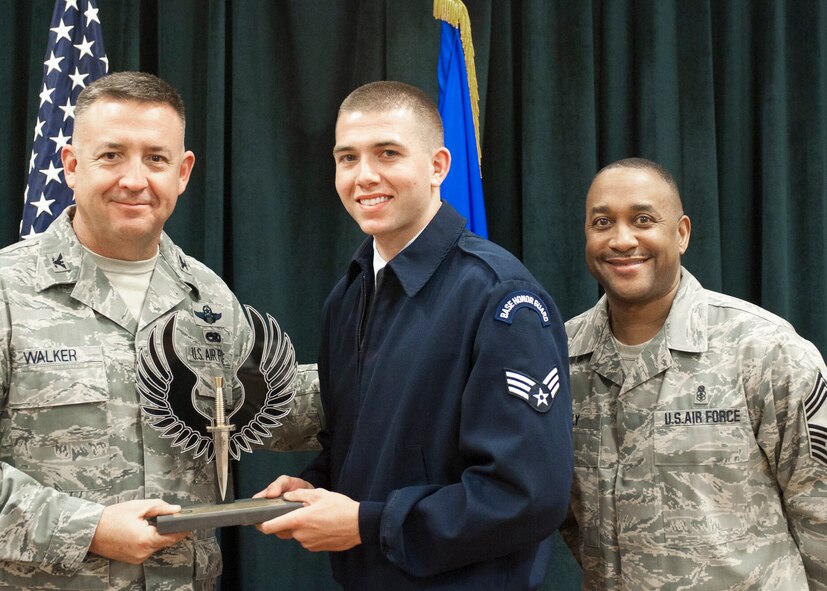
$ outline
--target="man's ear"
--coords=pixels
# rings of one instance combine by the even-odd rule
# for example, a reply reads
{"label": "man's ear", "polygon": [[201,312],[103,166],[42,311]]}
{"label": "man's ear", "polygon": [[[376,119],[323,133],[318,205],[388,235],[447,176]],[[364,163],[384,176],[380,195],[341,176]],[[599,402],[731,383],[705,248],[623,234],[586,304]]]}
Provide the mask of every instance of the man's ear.
{"label": "man's ear", "polygon": [[75,184],[75,173],[78,161],[76,154],[75,149],[71,144],[67,144],[62,148],[61,155],[61,159],[63,166],[64,177],[68,186],[73,189]]}
{"label": "man's ear", "polygon": [[437,187],[441,185],[450,170],[451,158],[449,150],[445,147],[441,147],[434,152],[432,158],[432,167],[433,171],[432,176],[431,185]]}
{"label": "man's ear", "polygon": [[194,153],[191,151],[185,151],[181,164],[179,168],[179,196],[183,193],[188,183],[194,165],[195,159]]}
{"label": "man's ear", "polygon": [[678,226],[677,228],[679,249],[682,256],[688,248],[691,231],[691,222],[689,217],[685,215],[682,215],[678,222]]}

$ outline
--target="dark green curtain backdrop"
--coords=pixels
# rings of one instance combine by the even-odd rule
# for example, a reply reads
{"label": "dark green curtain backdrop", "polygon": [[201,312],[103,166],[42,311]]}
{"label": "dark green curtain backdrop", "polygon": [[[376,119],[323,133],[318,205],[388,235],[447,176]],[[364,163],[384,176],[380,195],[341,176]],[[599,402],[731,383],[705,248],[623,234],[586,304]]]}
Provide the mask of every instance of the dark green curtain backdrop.
{"label": "dark green curtain backdrop", "polygon": [[[753,301],[787,318],[823,351],[827,345],[827,268],[827,3],[819,1],[709,0],[504,1],[468,0],[480,83],[484,187],[491,239],[517,254],[549,289],[566,318],[590,307],[600,293],[582,263],[585,191],[598,166],[637,154],[657,160],[675,173],[694,227],[685,265],[708,287]],[[180,89],[188,106],[187,142],[198,158],[193,179],[167,229],[179,244],[223,275],[242,301],[274,314],[293,338],[301,362],[313,361],[318,343],[317,326],[322,303],[362,236],[340,205],[333,185],[333,131],[337,104],[356,85],[380,78],[400,79],[420,86],[437,97],[438,30],[430,0],[319,0],[315,1],[97,0],[112,69],[139,69],[160,74]],[[52,0],[0,0],[0,195],[0,244],[16,241]],[[296,544],[262,537],[253,529],[223,529],[225,556],[224,589],[333,589],[325,556],[305,554]],[[307,455],[261,453],[242,461],[237,481],[238,495],[248,497],[280,473],[300,470]],[[545,589],[577,589],[580,572],[561,547]]]}

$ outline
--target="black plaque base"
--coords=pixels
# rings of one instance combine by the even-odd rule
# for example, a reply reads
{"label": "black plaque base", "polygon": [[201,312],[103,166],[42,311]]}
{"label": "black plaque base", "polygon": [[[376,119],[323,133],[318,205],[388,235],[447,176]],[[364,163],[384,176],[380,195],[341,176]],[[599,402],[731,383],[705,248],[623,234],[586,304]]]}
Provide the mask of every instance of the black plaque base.
{"label": "black plaque base", "polygon": [[208,504],[185,506],[179,513],[157,516],[154,523],[159,533],[164,534],[198,529],[215,528],[237,525],[249,525],[264,522],[303,506],[302,502],[292,502],[279,498],[268,498],[246,499],[224,504]]}

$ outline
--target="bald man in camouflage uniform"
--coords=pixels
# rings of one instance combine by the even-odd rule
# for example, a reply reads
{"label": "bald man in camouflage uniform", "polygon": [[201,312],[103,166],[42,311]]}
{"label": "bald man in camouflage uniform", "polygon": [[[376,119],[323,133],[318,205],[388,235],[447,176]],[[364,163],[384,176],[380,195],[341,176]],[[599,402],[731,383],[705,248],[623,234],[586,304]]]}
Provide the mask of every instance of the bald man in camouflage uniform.
{"label": "bald man in camouflage uniform", "polygon": [[573,516],[562,533],[584,570],[584,590],[827,590],[827,392],[824,361],[814,346],[796,334],[786,321],[752,304],[704,289],[679,262],[689,243],[690,222],[683,212],[674,178],[658,164],[641,159],[629,159],[605,167],[591,184],[586,203],[586,257],[590,270],[607,292],[594,308],[567,322],[573,400],[575,472],[571,506]]}
{"label": "bald man in camouflage uniform", "polygon": [[[0,589],[212,590],[222,565],[213,529],[161,536],[146,518],[176,511],[178,505],[216,501],[215,466],[175,447],[142,418],[136,386],[136,351],[145,346],[151,327],[177,313],[178,350],[215,352],[187,359],[204,381],[217,373],[230,377],[247,352],[251,330],[238,301],[219,277],[176,247],[161,229],[188,180],[194,157],[183,149],[184,115],[180,96],[164,82],[146,74],[123,73],[106,76],[85,89],[77,104],[74,144],[63,149],[63,162],[67,183],[74,188],[77,205],[67,210],[43,234],[0,251],[0,577]],[[318,419],[313,406],[314,372],[303,372],[301,387],[283,427],[266,444],[282,450],[314,448]],[[146,279],[139,290],[117,278],[133,268]]]}

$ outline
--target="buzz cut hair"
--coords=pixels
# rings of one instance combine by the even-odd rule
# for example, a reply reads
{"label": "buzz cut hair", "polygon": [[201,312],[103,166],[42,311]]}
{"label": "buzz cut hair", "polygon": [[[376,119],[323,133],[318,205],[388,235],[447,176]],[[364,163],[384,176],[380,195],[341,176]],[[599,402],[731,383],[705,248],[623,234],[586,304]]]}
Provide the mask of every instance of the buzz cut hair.
{"label": "buzz cut hair", "polygon": [[376,81],[364,85],[354,90],[344,100],[339,108],[338,117],[347,112],[377,112],[382,113],[398,109],[409,109],[421,125],[422,137],[429,148],[434,149],[444,146],[444,128],[437,106],[431,97],[419,88],[402,82],[394,81]]}
{"label": "buzz cut hair", "polygon": [[126,71],[113,73],[99,78],[82,90],[78,97],[74,112],[76,121],[96,102],[102,99],[107,99],[120,102],[132,102],[167,105],[173,109],[185,126],[185,109],[183,100],[177,90],[167,82],[151,74],[143,72]]}
{"label": "buzz cut hair", "polygon": [[674,177],[670,171],[660,164],[654,161],[640,157],[633,157],[619,160],[611,163],[600,169],[595,177],[600,175],[604,171],[616,168],[627,168],[646,169],[651,171],[658,175],[662,180],[666,182],[673,191],[681,212],[683,212],[683,205],[678,185]]}

